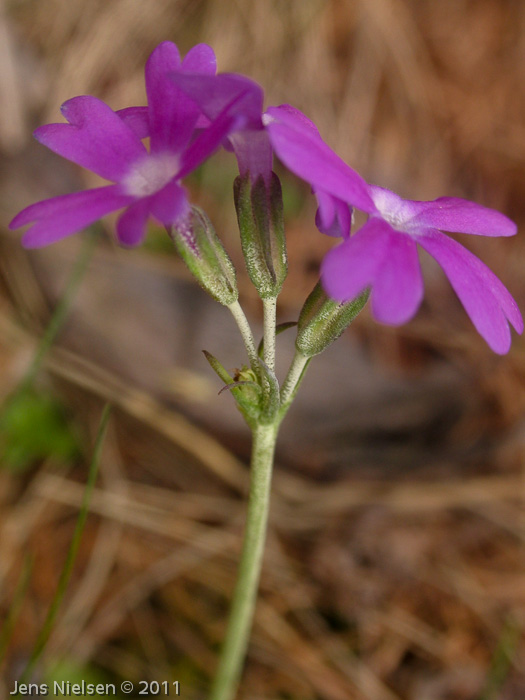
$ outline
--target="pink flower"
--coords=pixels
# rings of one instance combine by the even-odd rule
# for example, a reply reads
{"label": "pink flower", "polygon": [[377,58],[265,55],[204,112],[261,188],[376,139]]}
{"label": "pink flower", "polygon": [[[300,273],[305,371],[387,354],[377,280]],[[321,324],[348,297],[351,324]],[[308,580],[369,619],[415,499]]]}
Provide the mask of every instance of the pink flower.
{"label": "pink flower", "polygon": [[[189,213],[187,194],[179,182],[209,157],[238,123],[239,118],[230,112],[220,114],[211,122],[201,116],[198,106],[169,80],[170,73],[214,75],[216,70],[215,54],[209,46],[201,43],[190,50],[182,62],[177,47],[172,42],[164,42],[153,51],[146,65],[145,73],[148,107],[129,108],[116,113],[102,101],[92,96],[75,97],[64,104],[61,111],[69,123],[44,125],[35,131],[35,137],[54,152],[96,173],[114,184],[37,202],[22,211],[10,222],[10,229],[32,224],[23,237],[23,243],[27,248],[44,246],[83,229],[110,212],[125,208],[117,223],[117,234],[120,242],[127,245],[135,245],[141,242],[145,234],[147,218],[151,216],[168,227]],[[140,139],[150,136],[149,153]],[[197,128],[201,132],[193,139]]]}
{"label": "pink flower", "polygon": [[[280,107],[267,110],[266,125],[272,146],[279,157],[289,169],[312,185],[319,202],[318,221],[321,229],[332,234],[334,228],[343,235],[343,243],[329,252],[323,261],[321,275],[324,288],[331,297],[340,302],[350,301],[366,288],[371,287],[372,314],[379,321],[394,325],[405,323],[415,315],[423,298],[423,282],[418,255],[418,246],[427,251],[441,266],[477,330],[496,353],[503,354],[509,351],[511,340],[509,322],[519,334],[523,329],[523,320],[515,301],[506,288],[484,263],[460,244],[441,232],[446,231],[487,236],[512,236],[518,229],[510,219],[496,211],[462,199],[445,197],[428,202],[405,200],[388,190],[368,184],[323,142],[313,124],[296,110]],[[367,223],[352,236],[350,231],[348,211],[355,206],[370,215]]]}

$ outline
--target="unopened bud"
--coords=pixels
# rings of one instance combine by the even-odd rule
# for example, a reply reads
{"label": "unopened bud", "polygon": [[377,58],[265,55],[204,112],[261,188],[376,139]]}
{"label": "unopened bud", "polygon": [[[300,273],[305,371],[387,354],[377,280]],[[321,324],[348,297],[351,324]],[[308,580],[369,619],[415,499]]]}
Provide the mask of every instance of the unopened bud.
{"label": "unopened bud", "polygon": [[296,341],[296,347],[304,356],[309,357],[319,354],[340,336],[364,307],[369,297],[369,290],[367,289],[350,302],[340,303],[328,297],[324,291],[320,283],[318,283],[307,299],[300,314],[298,322],[298,333]]}
{"label": "unopened bud", "polygon": [[234,266],[217,235],[210,221],[203,211],[196,207],[192,207],[189,215],[171,228],[170,234],[180,255],[194,276],[200,284],[214,299],[227,306],[238,300],[238,291]]}
{"label": "unopened bud", "polygon": [[270,184],[267,184],[261,175],[252,184],[249,175],[237,177],[234,183],[234,195],[243,251],[249,276],[262,299],[275,298],[279,293],[287,274],[287,260],[284,230],[282,193],[279,178],[272,172]]}

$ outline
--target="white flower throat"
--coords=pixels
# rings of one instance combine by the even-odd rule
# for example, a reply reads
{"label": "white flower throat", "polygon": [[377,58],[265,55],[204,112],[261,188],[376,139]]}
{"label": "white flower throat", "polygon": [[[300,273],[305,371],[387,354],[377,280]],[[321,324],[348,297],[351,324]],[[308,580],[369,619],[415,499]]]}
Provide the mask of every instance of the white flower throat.
{"label": "white flower throat", "polygon": [[143,197],[154,194],[163,188],[177,173],[180,169],[180,160],[176,155],[169,153],[162,153],[158,154],[149,154],[134,164],[129,172],[121,182],[127,194],[137,197]]}
{"label": "white flower throat", "polygon": [[391,191],[375,186],[371,186],[371,193],[374,204],[384,220],[388,222],[394,229],[405,232],[410,226],[410,222],[414,215],[413,210],[409,203]]}

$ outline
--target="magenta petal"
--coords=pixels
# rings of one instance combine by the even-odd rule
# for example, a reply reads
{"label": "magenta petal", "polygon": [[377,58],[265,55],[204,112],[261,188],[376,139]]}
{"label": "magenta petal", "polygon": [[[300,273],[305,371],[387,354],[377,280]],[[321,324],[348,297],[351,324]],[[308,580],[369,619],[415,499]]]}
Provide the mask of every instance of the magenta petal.
{"label": "magenta petal", "polygon": [[316,214],[316,225],[321,232],[334,237],[342,237],[347,238],[350,234],[352,222],[352,208],[346,203],[320,190],[314,189],[315,194],[319,205]]}
{"label": "magenta petal", "polygon": [[368,186],[358,173],[351,168],[331,150],[318,134],[296,114],[281,108],[269,108],[265,115],[265,124],[270,136],[270,140],[275,152],[281,161],[293,172],[317,189],[324,191],[368,213],[373,213],[376,209],[370,195]]}
{"label": "magenta petal", "polygon": [[196,122],[195,126],[195,130],[203,129],[208,127],[211,123],[210,119],[203,114],[200,114]]}
{"label": "magenta petal", "polygon": [[122,194],[118,184],[66,195],[36,203],[22,211],[10,224],[11,229],[33,221],[37,221],[25,234],[22,240],[24,246],[30,248],[40,247],[61,239],[86,227],[108,213],[127,206],[133,200],[130,196]]}
{"label": "magenta petal", "polygon": [[291,105],[286,103],[285,103],[278,106],[270,107],[266,113],[270,118],[287,123],[291,126],[296,128],[309,130],[319,138],[321,139],[320,133],[315,123],[299,110]]}
{"label": "magenta petal", "polygon": [[74,210],[76,207],[81,208],[87,203],[91,201],[97,201],[102,202],[105,198],[115,202],[115,209],[121,208],[133,201],[132,197],[121,193],[119,185],[111,185],[95,189],[62,195],[35,203],[27,207],[17,214],[9,224],[9,229],[15,229],[35,221],[49,218],[56,214],[60,215],[66,210]]}
{"label": "magenta petal", "polygon": [[152,53],[147,61],[145,70],[146,90],[148,98],[151,152],[170,151],[176,153],[180,152],[190,140],[199,112],[197,105],[175,86],[169,76],[180,69],[180,57],[176,45],[171,42],[162,42]]}
{"label": "magenta petal", "polygon": [[215,53],[209,45],[202,43],[193,47],[186,55],[182,62],[182,71],[189,73],[198,73],[215,75],[217,68]]}
{"label": "magenta petal", "polygon": [[416,240],[440,264],[477,330],[495,353],[504,354],[509,350],[511,339],[507,318],[519,334],[523,331],[523,320],[515,300],[501,282],[483,262],[460,244],[437,230],[430,230]]}
{"label": "magenta petal", "polygon": [[321,268],[321,277],[323,286],[329,296],[340,302],[350,301],[375,281],[379,267],[388,251],[389,233],[390,227],[380,220],[371,218],[361,229],[338,246],[328,252],[323,261]]}
{"label": "magenta petal", "polygon": [[372,314],[380,322],[395,325],[403,324],[412,318],[421,304],[424,290],[421,270],[416,243],[408,236],[391,229],[383,260],[378,267],[372,290]]}
{"label": "magenta petal", "polygon": [[40,127],[34,133],[35,138],[56,153],[98,174],[107,180],[118,181],[128,170],[130,165],[145,154],[145,148],[129,127],[102,101],[90,96],[81,96],[72,99],[63,104],[61,110],[71,124],[52,124]]}
{"label": "magenta petal", "polygon": [[441,229],[446,231],[491,236],[511,236],[517,232],[517,225],[500,212],[466,200],[458,198],[443,197],[429,202],[409,201],[415,212],[415,216],[410,225]]}
{"label": "magenta petal", "polygon": [[135,246],[142,242],[145,236],[146,230],[146,224],[150,208],[151,198],[145,198],[135,202],[128,207],[118,219],[116,230],[118,239],[120,243],[126,246]]}
{"label": "magenta petal", "polygon": [[124,108],[115,112],[133,132],[140,140],[149,137],[149,131],[148,108],[144,106]]}
{"label": "magenta petal", "polygon": [[236,113],[235,103],[227,108],[207,129],[203,130],[195,140],[182,155],[181,168],[177,176],[178,179],[181,179],[198,167],[203,162],[217,149],[228,135],[234,130],[244,126],[244,121],[243,117]]}
{"label": "magenta petal", "polygon": [[196,75],[187,74],[179,72],[171,75],[174,83],[198,104],[203,113],[213,122],[225,109],[229,105],[235,102],[238,113],[242,114],[246,121],[246,128],[260,129],[262,127],[261,118],[263,99],[263,92],[261,87],[256,83],[243,76],[235,74],[220,74],[216,76]]}
{"label": "magenta petal", "polygon": [[239,131],[231,135],[229,140],[234,150],[236,155],[241,176],[250,173],[252,183],[258,176],[262,176],[266,183],[270,182],[273,160],[273,155],[268,135],[264,129],[250,131],[246,130]]}
{"label": "magenta petal", "polygon": [[189,207],[185,190],[174,180],[173,180],[151,197],[150,211],[164,226],[169,226],[175,223],[178,219],[189,211]]}

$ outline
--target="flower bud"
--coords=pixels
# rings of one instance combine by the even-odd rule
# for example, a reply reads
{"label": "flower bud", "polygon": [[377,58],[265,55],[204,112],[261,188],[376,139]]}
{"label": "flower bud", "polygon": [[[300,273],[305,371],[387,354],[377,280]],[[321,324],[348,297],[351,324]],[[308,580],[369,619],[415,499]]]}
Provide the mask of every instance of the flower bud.
{"label": "flower bud", "polygon": [[307,299],[300,314],[298,322],[298,333],[296,341],[296,347],[304,356],[309,357],[319,354],[341,335],[363,308],[369,297],[369,289],[364,290],[361,294],[350,302],[340,303],[328,297],[324,291],[320,283],[318,283]]}
{"label": "flower bud", "polygon": [[171,227],[170,234],[179,253],[191,272],[200,284],[214,299],[227,306],[238,300],[238,293],[235,270],[231,261],[216,233],[210,221],[203,211],[197,207],[192,206],[190,214]]}
{"label": "flower bud", "polygon": [[262,299],[275,298],[279,293],[287,274],[287,260],[284,230],[282,193],[279,178],[272,172],[270,184],[266,183],[261,175],[252,184],[249,174],[237,177],[234,183],[234,197],[241,238],[241,242],[248,273],[259,294]]}

